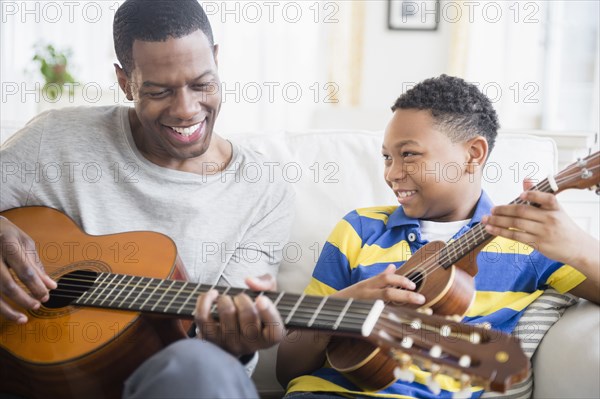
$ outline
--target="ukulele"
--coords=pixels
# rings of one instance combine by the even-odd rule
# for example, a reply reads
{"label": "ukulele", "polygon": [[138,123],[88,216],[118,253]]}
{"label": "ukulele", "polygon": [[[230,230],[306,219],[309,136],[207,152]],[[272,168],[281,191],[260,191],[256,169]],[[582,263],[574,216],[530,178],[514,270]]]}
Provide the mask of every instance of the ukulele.
{"label": "ukulele", "polygon": [[[36,206],[11,209],[0,213],[28,234],[34,241],[42,263],[50,277],[58,282],[58,287],[50,292],[50,299],[37,310],[28,312],[29,322],[21,326],[0,317],[0,390],[31,398],[120,397],[125,379],[146,359],[173,341],[185,338],[198,295],[214,288],[222,295],[235,295],[246,290],[229,287],[212,287],[187,281],[173,241],[162,234],[143,231],[100,236],[87,235],[69,217],[54,209]],[[472,383],[502,392],[528,375],[529,363],[515,337],[421,313],[413,309],[385,305],[382,301],[369,301],[268,292],[247,292],[252,298],[263,294],[271,299],[279,311],[286,327],[306,329],[318,329],[348,336],[366,338],[382,351],[390,354],[396,374],[402,375],[413,362],[432,371],[433,376],[441,372],[460,378],[466,391]],[[373,380],[379,379],[379,368],[372,369]],[[6,247],[4,251],[17,250]]]}
{"label": "ukulele", "polygon": [[[474,277],[478,272],[476,258],[480,251],[495,237],[485,231],[483,224],[477,224],[456,240],[448,243],[437,241],[426,244],[412,255],[396,272],[412,280],[416,285],[415,291],[425,296],[426,301],[424,305],[402,304],[406,308],[416,308],[425,313],[450,316],[455,320],[460,320],[475,299]],[[394,360],[369,342],[335,337],[327,348],[327,358],[332,367],[345,372],[346,377],[357,385],[369,390],[381,390],[398,380],[391,365]],[[596,187],[596,193],[600,195],[600,152],[597,152],[570,165],[555,176],[551,176],[529,189],[556,194],[566,189],[577,188],[582,189]],[[371,364],[389,364],[384,370],[379,373],[380,382],[376,387],[370,384],[371,379],[370,374]],[[356,357],[349,361],[347,355],[349,351],[356,353]],[[524,204],[523,200],[517,198],[509,204]]]}

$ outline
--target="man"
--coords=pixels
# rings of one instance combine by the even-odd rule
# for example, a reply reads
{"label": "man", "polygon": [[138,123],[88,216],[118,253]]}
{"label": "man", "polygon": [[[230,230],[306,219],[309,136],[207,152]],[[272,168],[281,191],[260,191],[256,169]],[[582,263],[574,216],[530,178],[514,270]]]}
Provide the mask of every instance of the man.
{"label": "man", "polygon": [[[43,205],[60,209],[72,218],[89,234],[105,234],[135,230],[152,230],[166,234],[176,242],[179,254],[192,280],[212,285],[247,286],[254,290],[275,289],[274,279],[289,232],[292,217],[293,193],[272,175],[261,157],[214,134],[213,128],[221,106],[218,53],[206,15],[197,1],[161,1],[127,0],[116,12],[114,22],[115,51],[121,66],[115,65],[118,81],[127,98],[135,103],[134,108],[118,106],[68,109],[39,115],[5,144],[1,159],[6,174],[0,196],[0,210],[29,205]],[[254,302],[246,295],[217,297],[216,290],[198,298],[195,321],[201,327],[209,323],[216,327],[204,340],[184,340],[172,345],[150,359],[132,375],[125,388],[125,397],[254,397],[256,392],[239,362],[225,352],[247,362],[257,350],[275,344],[281,337],[281,329],[260,328],[281,321],[277,311],[267,298],[260,297]],[[9,300],[26,309],[38,309],[57,285],[45,273],[41,264],[26,253],[33,244],[26,234],[6,219],[0,219],[0,240],[3,248],[18,246],[24,251],[4,251],[0,268],[0,316],[17,323],[27,323],[27,316],[9,306]],[[261,180],[245,181],[243,171],[247,164],[261,165]],[[44,167],[51,164],[59,166],[60,178],[48,178]],[[259,336],[246,337],[241,333],[248,325],[259,326]],[[219,323],[212,319],[209,310],[216,300],[219,312]],[[30,292],[19,287],[9,273],[10,268]],[[263,273],[271,277],[255,278]]]}

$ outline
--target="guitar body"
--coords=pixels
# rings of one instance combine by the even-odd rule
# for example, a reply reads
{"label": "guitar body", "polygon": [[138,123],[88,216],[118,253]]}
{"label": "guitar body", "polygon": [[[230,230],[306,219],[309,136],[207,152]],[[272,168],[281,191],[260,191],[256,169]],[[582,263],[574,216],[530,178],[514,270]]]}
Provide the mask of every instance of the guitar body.
{"label": "guitar body", "polygon": [[[425,296],[427,302],[422,305],[402,304],[403,307],[424,309],[428,308],[432,310],[434,314],[452,316],[456,315],[461,316],[465,314],[475,298],[475,290],[473,277],[465,271],[474,269],[468,262],[474,262],[475,256],[469,256],[461,259],[464,269],[453,265],[444,269],[437,261],[441,250],[447,246],[443,241],[435,241],[427,244],[414,253],[396,272],[412,280],[418,287],[414,290]],[[395,382],[394,370],[397,366],[396,361],[377,347],[366,341],[352,338],[333,338],[327,349],[327,358],[332,367],[341,372],[356,385],[367,391],[378,391],[384,389]]]}
{"label": "guitar body", "polygon": [[[0,317],[0,392],[8,392],[29,398],[121,397],[124,380],[146,359],[167,345],[186,336],[186,326],[180,320],[137,313],[64,305],[52,299],[36,311],[27,311],[29,322],[21,326]],[[24,207],[0,213],[30,235],[48,275],[57,280],[65,274],[78,270],[86,270],[170,279],[186,280],[185,273],[172,240],[161,234],[149,232],[138,232],[99,236],[92,236],[85,233],[69,218],[58,211],[44,207]],[[8,253],[11,248],[3,248]]]}

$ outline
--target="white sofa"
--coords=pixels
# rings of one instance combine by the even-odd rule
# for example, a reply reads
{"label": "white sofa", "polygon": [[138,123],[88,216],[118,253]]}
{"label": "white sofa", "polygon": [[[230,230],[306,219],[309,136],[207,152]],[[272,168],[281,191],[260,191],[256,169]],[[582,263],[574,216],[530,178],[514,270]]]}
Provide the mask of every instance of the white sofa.
{"label": "white sofa", "polygon": [[[300,293],[308,282],[319,252],[332,227],[349,211],[360,207],[397,204],[383,180],[383,164],[380,153],[382,133],[338,131],[314,131],[312,132],[238,136],[233,139],[258,150],[280,164],[287,179],[295,188],[297,195],[296,215],[290,243],[287,247],[278,280],[280,290]],[[600,384],[597,379],[600,374],[600,308],[593,304],[582,301],[567,311],[561,320],[553,326],[546,336],[533,359],[535,398],[600,398]],[[500,134],[487,166],[484,181],[484,187],[496,203],[508,203],[521,192],[521,182],[524,177],[545,178],[550,172],[556,172],[557,152],[555,142],[548,138],[519,134]],[[275,359],[276,347],[263,352],[253,379],[263,397],[281,397],[283,391],[275,379]]]}

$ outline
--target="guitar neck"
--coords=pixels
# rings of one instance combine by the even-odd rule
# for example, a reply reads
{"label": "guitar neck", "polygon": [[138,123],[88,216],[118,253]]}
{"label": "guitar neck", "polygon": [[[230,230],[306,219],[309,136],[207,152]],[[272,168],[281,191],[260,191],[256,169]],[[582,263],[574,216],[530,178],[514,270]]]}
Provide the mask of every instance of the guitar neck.
{"label": "guitar neck", "polygon": [[[440,252],[439,257],[439,261],[443,268],[448,268],[454,264],[478,247],[492,240],[496,236],[486,233],[485,226],[481,224],[477,224],[463,235],[454,241],[446,245]],[[556,193],[548,179],[545,179],[531,188],[530,191],[539,191],[552,193]],[[524,204],[525,202],[518,197],[509,204]]]}
{"label": "guitar neck", "polygon": [[[262,295],[266,296],[274,303],[287,327],[308,328],[357,334],[368,334],[382,310],[381,302],[355,300],[292,294],[281,292],[254,292],[239,288],[213,286],[175,280],[167,280],[119,274],[99,273],[88,271],[76,271],[62,278],[59,282],[59,287],[51,294],[56,297],[67,296],[78,298],[71,303],[82,306],[160,314],[183,318],[191,318],[195,309],[197,296],[211,289],[216,289],[220,295],[229,295],[234,296],[242,292],[253,298]],[[210,311],[216,316],[216,304]]]}

